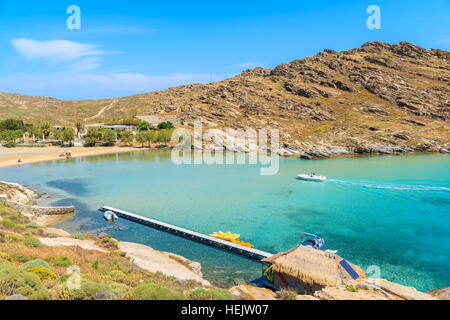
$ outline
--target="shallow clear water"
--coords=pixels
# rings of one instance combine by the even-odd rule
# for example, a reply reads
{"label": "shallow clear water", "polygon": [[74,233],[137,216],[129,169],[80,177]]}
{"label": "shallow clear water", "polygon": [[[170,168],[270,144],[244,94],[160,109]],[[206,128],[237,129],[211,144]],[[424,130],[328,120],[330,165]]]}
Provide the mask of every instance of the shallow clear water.
{"label": "shallow clear water", "polygon": [[[76,217],[63,223],[62,227],[72,231],[106,232],[121,240],[141,242],[160,250],[175,252],[202,263],[204,276],[213,282],[227,286],[243,280],[249,282],[260,277],[261,264],[123,220],[113,225],[105,223],[97,209],[103,205],[109,205],[189,229],[208,234],[215,231],[230,231],[241,234],[241,239],[253,243],[256,248],[273,253],[291,248],[299,243],[301,232],[320,233],[327,240],[327,249],[338,249],[338,254],[365,269],[373,265],[380,266],[381,277],[423,290],[450,285],[449,263],[450,259],[450,155],[441,154],[352,158],[310,161],[284,158],[280,159],[280,172],[274,176],[261,176],[258,165],[174,165],[170,159],[170,152],[157,152],[153,151],[82,158],[69,161],[58,161],[0,169],[0,179],[26,184],[51,195],[42,197],[41,202],[62,205],[73,203],[77,209]],[[297,174],[312,172],[325,175],[330,179],[325,183],[302,182],[295,179]]]}

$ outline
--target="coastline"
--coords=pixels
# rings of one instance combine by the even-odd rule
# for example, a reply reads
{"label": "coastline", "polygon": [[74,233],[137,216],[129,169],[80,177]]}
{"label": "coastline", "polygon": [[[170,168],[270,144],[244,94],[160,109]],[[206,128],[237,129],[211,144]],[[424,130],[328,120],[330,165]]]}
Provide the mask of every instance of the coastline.
{"label": "coastline", "polygon": [[[69,148],[55,147],[24,147],[10,148],[0,147],[0,168],[16,166],[58,160],[64,160],[64,157],[59,157],[60,153],[70,151],[73,159],[74,158],[121,153],[140,151],[144,150],[148,150],[148,148],[143,148],[123,146],[101,147],[75,147]],[[19,158],[22,162],[18,163]]]}
{"label": "coastline", "polygon": [[[71,152],[73,158],[87,157],[94,156],[141,151],[173,150],[171,146],[163,145],[159,146],[144,147],[138,146],[82,147],[63,148],[61,147],[20,147],[12,148],[0,147],[0,168],[15,167],[27,164],[32,164],[51,161],[62,160],[66,158],[58,156],[63,152]],[[356,158],[393,155],[398,156],[417,154],[448,154],[449,149],[439,151],[417,150],[411,150],[399,152],[358,152],[336,153],[304,156],[304,154],[283,152],[278,152],[280,157],[292,158],[296,158],[304,160],[318,160],[344,158]],[[228,151],[231,152],[240,152],[238,151]],[[21,163],[17,162],[20,158]]]}

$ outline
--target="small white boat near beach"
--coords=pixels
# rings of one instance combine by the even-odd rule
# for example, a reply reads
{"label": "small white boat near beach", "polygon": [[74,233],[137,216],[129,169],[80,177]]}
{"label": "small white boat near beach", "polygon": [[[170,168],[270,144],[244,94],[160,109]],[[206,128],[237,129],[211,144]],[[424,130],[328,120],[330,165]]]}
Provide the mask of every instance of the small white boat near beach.
{"label": "small white boat near beach", "polygon": [[118,217],[114,212],[110,211],[106,211],[104,214],[104,219],[109,222],[115,222],[118,218]]}
{"label": "small white boat near beach", "polygon": [[325,182],[327,178],[324,176],[318,176],[314,173],[310,174],[301,174],[297,175],[297,179],[300,180],[316,182]]}

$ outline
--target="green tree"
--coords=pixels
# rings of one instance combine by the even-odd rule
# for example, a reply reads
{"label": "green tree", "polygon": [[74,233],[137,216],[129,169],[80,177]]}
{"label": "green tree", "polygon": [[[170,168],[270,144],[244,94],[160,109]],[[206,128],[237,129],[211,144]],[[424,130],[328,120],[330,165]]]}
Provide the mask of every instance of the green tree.
{"label": "green tree", "polygon": [[15,140],[21,138],[23,135],[23,131],[19,130],[8,130],[4,131],[0,131],[0,140],[8,142],[15,142]]}
{"label": "green tree", "polygon": [[100,128],[91,127],[93,128],[89,128],[85,136],[85,141],[87,145],[91,146],[95,145],[95,143],[101,139],[101,135],[99,129]]}
{"label": "green tree", "polygon": [[24,130],[26,129],[24,124],[22,120],[12,119],[8,119],[0,121],[0,131],[11,130],[15,131],[16,130]]}
{"label": "green tree", "polygon": [[169,121],[165,121],[167,122],[163,122],[158,125],[158,129],[160,130],[169,129],[173,129],[174,127],[174,125]]}
{"label": "green tree", "polygon": [[142,145],[143,148],[146,141],[146,136],[145,132],[138,132],[136,135],[136,141]]}
{"label": "green tree", "polygon": [[64,128],[66,129],[62,130],[62,140],[63,144],[66,142],[71,143],[74,141],[75,137],[75,130],[72,128]]}
{"label": "green tree", "polygon": [[148,130],[150,124],[149,123],[145,121],[141,121],[138,125],[138,127],[137,125],[139,131],[143,131]]}
{"label": "green tree", "polygon": [[45,137],[49,137],[49,136],[51,132],[51,127],[50,123],[46,121],[46,122],[43,123],[41,127],[43,131]]}
{"label": "green tree", "polygon": [[62,130],[57,130],[52,133],[52,137],[53,139],[58,141],[59,142],[63,144]]}
{"label": "green tree", "polygon": [[133,141],[134,135],[133,137],[133,132],[130,130],[126,130],[122,132],[121,131],[120,137],[120,141],[128,145]]}
{"label": "green tree", "polygon": [[43,130],[39,127],[33,126],[28,127],[28,130],[27,130],[31,137],[32,136],[34,135],[36,139],[37,138],[41,139],[42,138]]}
{"label": "green tree", "polygon": [[113,144],[116,140],[116,134],[114,130],[106,129],[102,129],[104,130],[102,135],[102,139],[105,144],[109,145]]}
{"label": "green tree", "polygon": [[153,141],[154,143],[155,141],[155,135],[158,134],[154,131],[148,131],[144,133],[145,139],[145,140],[148,144],[149,147]]}
{"label": "green tree", "polygon": [[64,128],[61,130],[57,130],[54,132],[52,137],[56,140],[58,140],[61,145],[63,145],[66,143],[64,142],[72,143],[75,138],[75,130],[72,128]]}
{"label": "green tree", "polygon": [[77,122],[75,125],[77,132],[77,134],[81,134],[80,133],[84,127],[84,126],[81,122]]}
{"label": "green tree", "polygon": [[159,132],[158,133],[158,139],[157,137],[158,142],[164,143],[172,141],[171,140],[171,132],[168,130],[163,130]]}

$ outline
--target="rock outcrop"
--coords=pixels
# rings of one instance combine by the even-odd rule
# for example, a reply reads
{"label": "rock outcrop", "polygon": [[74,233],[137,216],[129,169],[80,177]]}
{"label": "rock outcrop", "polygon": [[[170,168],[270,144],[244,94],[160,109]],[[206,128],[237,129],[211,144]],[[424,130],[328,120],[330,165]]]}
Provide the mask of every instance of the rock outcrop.
{"label": "rock outcrop", "polygon": [[130,261],[137,266],[147,271],[155,273],[160,272],[168,276],[172,276],[180,280],[187,281],[191,280],[196,281],[206,286],[211,285],[207,280],[203,279],[201,271],[201,266],[198,262],[193,262],[183,257],[174,254],[155,250],[150,247],[136,243],[124,242],[120,242],[118,247],[121,251],[125,252]]}
{"label": "rock outcrop", "polygon": [[442,288],[434,289],[426,291],[426,293],[440,300],[450,300],[450,287],[444,287]]}
{"label": "rock outcrop", "polygon": [[236,300],[276,300],[276,294],[272,291],[268,289],[255,287],[253,286],[242,284],[243,285],[236,286],[230,289],[231,293]]}

